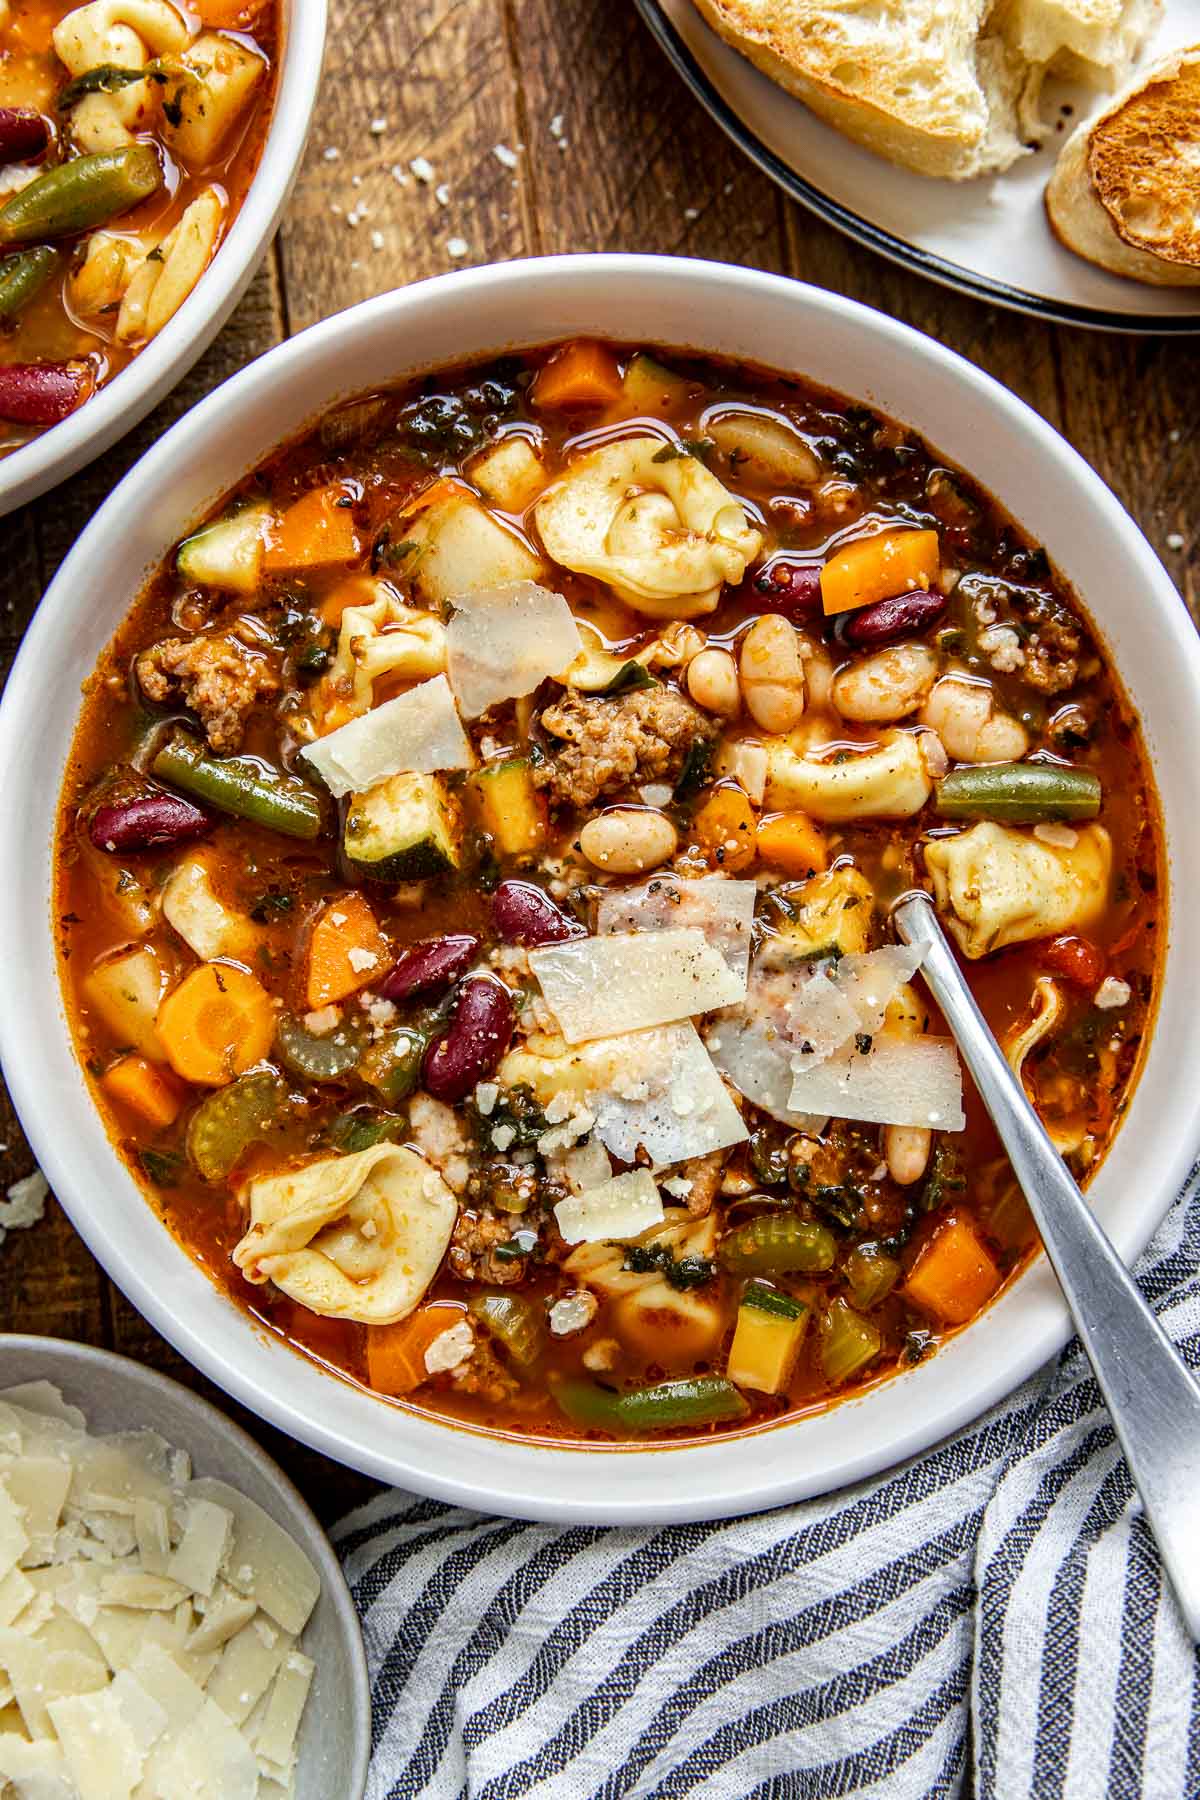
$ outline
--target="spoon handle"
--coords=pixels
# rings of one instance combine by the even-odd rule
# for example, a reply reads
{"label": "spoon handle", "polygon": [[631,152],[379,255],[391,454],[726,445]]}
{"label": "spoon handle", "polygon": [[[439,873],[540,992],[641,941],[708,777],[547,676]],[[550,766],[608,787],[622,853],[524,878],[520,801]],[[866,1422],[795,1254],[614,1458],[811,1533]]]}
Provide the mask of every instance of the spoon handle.
{"label": "spoon handle", "polygon": [[1200,1641],[1200,1390],[1114,1250],[1051,1141],[974,1000],[926,894],[913,891],[897,904],[891,917],[899,938],[926,951],[921,973],[946,1018],[967,1068],[1004,1144],[1090,1360],[1193,1641]]}

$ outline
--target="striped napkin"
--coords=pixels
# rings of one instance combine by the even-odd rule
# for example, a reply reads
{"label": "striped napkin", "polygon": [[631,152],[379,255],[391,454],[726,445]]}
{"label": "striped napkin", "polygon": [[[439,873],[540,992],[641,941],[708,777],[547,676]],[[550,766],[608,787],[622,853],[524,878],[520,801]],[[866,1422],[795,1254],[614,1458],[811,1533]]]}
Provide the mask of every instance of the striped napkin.
{"label": "striped napkin", "polygon": [[[368,1800],[612,1800],[702,1796],[706,1800],[921,1800],[973,1793],[986,1800],[1195,1800],[1200,1794],[1200,1660],[1186,1636],[1085,1359],[1077,1344],[968,1430],[885,1477],[816,1501],[743,1520],[648,1530],[562,1528],[504,1520],[389,1491],[347,1518],[335,1535],[365,1626],[373,1683],[375,1744]],[[1140,1283],[1193,1366],[1200,1364],[1200,1209],[1196,1173],[1139,1266]]]}

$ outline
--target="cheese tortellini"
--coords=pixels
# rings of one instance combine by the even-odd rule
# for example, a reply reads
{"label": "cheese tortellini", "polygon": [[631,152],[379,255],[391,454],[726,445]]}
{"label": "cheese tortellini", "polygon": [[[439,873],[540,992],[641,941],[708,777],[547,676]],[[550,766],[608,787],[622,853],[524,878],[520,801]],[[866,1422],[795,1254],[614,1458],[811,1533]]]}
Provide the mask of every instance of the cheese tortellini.
{"label": "cheese tortellini", "polygon": [[446,667],[446,626],[432,615],[406,606],[384,581],[363,584],[371,598],[364,597],[364,604],[347,606],[342,613],[336,654],[323,688],[355,715],[368,711],[373,704],[374,681],[385,675],[416,681],[442,673]]}
{"label": "cheese tortellini", "polygon": [[573,571],[602,580],[634,609],[652,617],[691,618],[716,609],[724,583],[738,583],[763,544],[761,534],[750,524],[742,504],[695,456],[678,451],[658,437],[641,436],[606,445],[579,458],[536,504],[535,517],[546,550],[553,559]]}
{"label": "cheese tortellini", "polygon": [[[712,1286],[680,1291],[669,1284],[661,1271],[639,1272],[626,1268],[628,1245],[598,1242],[580,1244],[563,1263],[564,1271],[609,1303],[609,1321],[617,1336],[663,1366],[689,1366],[713,1354],[725,1329],[721,1304]],[[655,1226],[634,1241],[641,1247],[667,1250],[676,1261],[692,1257],[711,1260],[717,1249],[717,1220],[714,1214],[694,1221],[683,1208],[667,1208],[662,1225]]]}
{"label": "cheese tortellini", "polygon": [[[54,50],[73,78],[105,65],[126,70],[143,68],[151,56],[176,55],[185,49],[193,33],[181,14],[165,0],[92,0],[63,17],[53,31]],[[146,127],[159,102],[159,88],[141,80],[109,92],[86,94],[72,110],[71,133],[82,151],[95,152],[116,149],[133,142],[136,133]]]}
{"label": "cheese tortellini", "polygon": [[933,783],[919,734],[899,731],[886,733],[875,747],[842,760],[822,760],[801,754],[788,739],[777,739],[768,744],[765,802],[769,807],[801,810],[817,820],[831,822],[859,818],[908,818],[919,812],[932,792]]}
{"label": "cheese tortellini", "polygon": [[233,1261],[249,1281],[260,1284],[270,1280],[303,1307],[317,1314],[373,1325],[390,1324],[412,1313],[433,1279],[448,1245],[457,1212],[455,1197],[435,1169],[412,1150],[382,1143],[355,1154],[330,1156],[291,1171],[251,1181],[248,1192],[251,1225],[233,1252]]}
{"label": "cheese tortellini", "polygon": [[973,960],[1006,946],[1088,926],[1100,916],[1108,900],[1112,857],[1110,837],[1103,827],[1092,823],[1077,830],[1073,844],[1049,844],[1027,831],[983,821],[955,836],[925,843],[925,863],[933,881],[935,903],[965,955]]}

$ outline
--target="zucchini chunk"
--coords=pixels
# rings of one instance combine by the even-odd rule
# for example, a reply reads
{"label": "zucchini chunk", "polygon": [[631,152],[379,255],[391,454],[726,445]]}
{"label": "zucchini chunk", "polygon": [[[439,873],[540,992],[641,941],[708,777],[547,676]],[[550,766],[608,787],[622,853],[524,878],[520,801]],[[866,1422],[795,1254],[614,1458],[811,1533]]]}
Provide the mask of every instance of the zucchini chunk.
{"label": "zucchini chunk", "polygon": [[274,516],[267,505],[252,505],[216,520],[185,540],[177,552],[177,570],[188,581],[236,593],[251,594],[257,590],[261,576],[267,530]]}
{"label": "zucchini chunk", "polygon": [[516,758],[489,765],[472,776],[469,783],[482,826],[492,838],[498,853],[505,857],[535,854],[543,847],[546,833],[546,805],[533,783],[531,765],[527,758]]}
{"label": "zucchini chunk", "polygon": [[390,777],[353,798],[346,819],[343,846],[348,865],[363,878],[391,883],[411,881],[441,874],[461,866],[459,814],[442,780],[437,775],[402,773]]}
{"label": "zucchini chunk", "polygon": [[781,1393],[787,1388],[808,1323],[809,1311],[805,1305],[780,1291],[760,1282],[751,1282],[744,1290],[727,1364],[727,1377],[737,1385],[766,1393]]}
{"label": "zucchini chunk", "polygon": [[627,403],[644,414],[652,415],[685,402],[694,388],[695,383],[666,367],[644,352],[638,352],[630,361],[622,382],[623,396]]}

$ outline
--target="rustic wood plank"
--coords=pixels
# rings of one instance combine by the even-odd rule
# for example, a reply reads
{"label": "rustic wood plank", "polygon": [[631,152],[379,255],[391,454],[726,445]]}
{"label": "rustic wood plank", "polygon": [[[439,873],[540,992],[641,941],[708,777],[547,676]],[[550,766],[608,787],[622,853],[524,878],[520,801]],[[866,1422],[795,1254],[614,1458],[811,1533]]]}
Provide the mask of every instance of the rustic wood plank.
{"label": "rustic wood plank", "polygon": [[496,144],[511,150],[518,140],[517,107],[500,0],[433,0],[397,6],[390,0],[334,0],[320,106],[299,182],[280,240],[290,327],[293,331],[387,288],[474,263],[528,254],[532,246],[514,175],[494,154]]}

